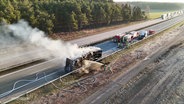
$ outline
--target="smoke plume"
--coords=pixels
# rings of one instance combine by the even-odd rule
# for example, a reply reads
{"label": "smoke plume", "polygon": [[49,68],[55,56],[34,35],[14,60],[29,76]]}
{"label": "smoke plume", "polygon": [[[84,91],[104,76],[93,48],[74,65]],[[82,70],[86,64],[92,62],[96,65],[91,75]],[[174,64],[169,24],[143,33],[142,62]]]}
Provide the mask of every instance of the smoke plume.
{"label": "smoke plume", "polygon": [[9,25],[2,26],[0,27],[6,30],[5,32],[3,29],[3,32],[1,31],[3,35],[0,35],[1,40],[0,40],[2,44],[6,44],[9,42],[13,43],[17,43],[19,44],[23,42],[24,43],[33,44],[39,47],[42,47],[46,49],[53,55],[60,58],[61,58],[64,62],[66,58],[74,58],[79,57],[84,54],[92,50],[99,49],[95,47],[91,47],[79,48],[75,43],[75,45],[59,40],[53,40],[47,37],[44,32],[36,28],[32,28],[26,21],[22,20],[21,19],[18,23]]}

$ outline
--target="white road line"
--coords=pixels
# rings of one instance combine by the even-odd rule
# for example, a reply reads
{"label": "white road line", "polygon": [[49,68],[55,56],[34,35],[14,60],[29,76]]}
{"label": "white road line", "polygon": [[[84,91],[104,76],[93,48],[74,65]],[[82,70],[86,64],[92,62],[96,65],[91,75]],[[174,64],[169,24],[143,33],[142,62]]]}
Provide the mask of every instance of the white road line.
{"label": "white road line", "polygon": [[[16,81],[13,85],[12,90],[10,90],[4,93],[0,94],[0,98],[1,98],[11,93],[15,90],[21,88],[25,86],[31,82],[39,80],[38,79],[38,74],[40,73],[37,73],[36,76],[36,78],[32,80],[29,80],[25,79]],[[16,88],[16,85],[19,83],[22,82],[30,82],[23,85]]]}
{"label": "white road line", "polygon": [[[55,79],[45,83],[44,85],[41,85],[33,89],[26,92],[27,93],[29,93],[44,86],[58,79],[59,79],[59,77]],[[11,99],[4,102],[2,103],[6,103],[5,104],[20,97],[21,96],[25,95],[25,93],[23,93],[15,97],[11,98]],[[46,75],[48,76],[46,77],[51,76],[55,74],[59,72],[57,71],[58,72],[53,72],[53,73]],[[22,86],[23,87],[35,82],[35,81],[28,83]],[[45,79],[45,75],[44,77],[39,78],[37,81]],[[20,89],[18,88],[14,90]]]}
{"label": "white road line", "polygon": [[25,68],[21,70],[15,71],[4,75],[0,76],[0,78],[6,77],[17,73],[22,72],[31,68],[38,66],[43,65],[49,62],[51,62],[55,60],[59,60],[59,58],[55,58],[51,60],[49,60],[47,61],[42,63],[31,66],[27,68]]}
{"label": "white road line", "polygon": [[[104,94],[105,93],[101,94],[100,96]],[[52,82],[51,80],[50,82]],[[32,82],[31,81],[31,83],[32,83]],[[113,88],[113,87],[112,86],[112,88]]]}

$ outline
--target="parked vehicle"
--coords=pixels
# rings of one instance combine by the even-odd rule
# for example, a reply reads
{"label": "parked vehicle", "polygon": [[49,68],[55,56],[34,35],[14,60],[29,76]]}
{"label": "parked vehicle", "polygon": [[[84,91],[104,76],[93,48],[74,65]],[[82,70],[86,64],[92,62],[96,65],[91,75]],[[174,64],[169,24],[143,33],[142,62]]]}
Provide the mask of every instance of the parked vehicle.
{"label": "parked vehicle", "polygon": [[140,40],[148,36],[148,31],[144,30],[143,30],[139,32],[140,34],[138,38]]}
{"label": "parked vehicle", "polygon": [[165,20],[167,19],[167,14],[162,14],[161,17],[164,21]]}
{"label": "parked vehicle", "polygon": [[114,36],[113,41],[118,43],[122,40],[120,39],[126,34],[120,33],[122,34],[118,34]]}
{"label": "parked vehicle", "polygon": [[121,38],[122,43],[129,42],[131,42],[134,38],[132,34],[127,34]]}
{"label": "parked vehicle", "polygon": [[164,20],[170,19],[178,16],[183,15],[184,11],[184,10],[178,10],[180,11],[171,12],[164,14],[161,15],[161,18]]}
{"label": "parked vehicle", "polygon": [[135,31],[133,31],[129,33],[132,34],[133,38],[135,38],[139,37],[139,32]]}
{"label": "parked vehicle", "polygon": [[149,30],[149,35],[155,34],[155,31],[153,30]]}

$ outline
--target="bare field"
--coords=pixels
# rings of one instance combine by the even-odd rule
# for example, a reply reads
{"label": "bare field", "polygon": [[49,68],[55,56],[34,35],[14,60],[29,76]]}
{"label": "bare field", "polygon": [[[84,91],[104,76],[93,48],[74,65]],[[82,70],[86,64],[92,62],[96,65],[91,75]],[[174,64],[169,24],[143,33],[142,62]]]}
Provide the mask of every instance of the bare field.
{"label": "bare field", "polygon": [[66,41],[77,39],[84,37],[85,37],[98,34],[101,33],[109,31],[116,29],[122,28],[128,26],[140,23],[147,21],[148,20],[141,20],[143,21],[138,21],[126,23],[117,24],[115,25],[111,25],[103,27],[96,28],[92,29],[86,29],[74,32],[64,32],[51,34],[50,37],[54,39],[60,39]]}
{"label": "bare field", "polygon": [[104,103],[109,104],[183,104],[184,102],[184,91],[183,93],[184,87],[184,60],[184,44],[183,42],[181,43],[176,45],[172,47],[158,58],[158,59],[151,63],[141,72],[125,86],[124,86],[114,94],[113,95],[109,100]]}
{"label": "bare field", "polygon": [[169,13],[167,12],[153,12],[149,13],[149,19],[153,19],[160,18],[162,14]]}
{"label": "bare field", "polygon": [[183,93],[184,87],[183,83],[184,81],[184,52],[184,42],[182,41],[177,44],[170,47],[166,52],[162,54],[153,62],[145,66],[147,67],[135,77],[131,80],[130,80],[128,84],[124,86],[115,93],[105,102],[103,103],[108,104],[183,104],[184,102],[184,91]]}
{"label": "bare field", "polygon": [[[119,56],[119,58],[110,63],[110,66],[112,70],[113,68],[112,72],[108,70],[97,73],[90,74],[87,78],[81,79],[81,77],[77,80],[67,80],[67,83],[71,83],[70,87],[68,85],[63,88],[62,84],[63,80],[57,81],[52,84],[49,85],[44,87],[44,91],[43,88],[39,89],[38,90],[24,96],[10,103],[11,104],[16,104],[14,103],[21,104],[28,104],[26,103],[35,104],[46,104],[44,103],[53,104],[61,104],[59,103],[66,104],[75,104],[80,102],[99,90],[99,89],[104,87],[114,79],[116,79],[117,76],[122,75],[131,67],[140,61],[146,58],[146,56],[152,53],[156,50],[160,48],[165,44],[166,44],[175,38],[179,33],[183,32],[184,27],[178,27],[176,28],[171,30],[163,33],[159,36],[154,38],[145,44],[140,45],[140,46],[133,49],[131,49],[131,52],[127,52]],[[123,86],[120,92],[124,92],[127,93],[123,96],[117,90],[117,93],[113,94],[105,103],[114,104],[118,103],[122,104],[121,103],[133,101],[134,95],[139,94],[140,90],[144,90],[145,86],[151,81],[156,80],[155,82],[158,82],[159,78],[160,78],[164,75],[163,73],[159,74],[155,73],[156,74],[144,74],[147,73],[153,73],[154,71],[154,64],[158,64],[158,62],[153,63],[149,65],[148,65],[147,69],[139,74],[135,79],[130,81],[129,84]],[[39,94],[43,91],[47,93],[44,94]],[[160,76],[155,78],[155,76],[153,75]],[[151,67],[153,70],[150,70]],[[151,84],[154,85],[154,83]],[[161,62],[163,61],[158,61]],[[144,79],[142,80],[139,79]],[[117,102],[114,101],[119,101]]]}

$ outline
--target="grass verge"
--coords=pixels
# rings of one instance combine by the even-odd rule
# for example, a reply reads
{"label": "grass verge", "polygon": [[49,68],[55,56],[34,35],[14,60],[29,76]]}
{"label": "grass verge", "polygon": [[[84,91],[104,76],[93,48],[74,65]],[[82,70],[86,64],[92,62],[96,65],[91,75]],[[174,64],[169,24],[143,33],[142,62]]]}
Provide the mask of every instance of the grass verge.
{"label": "grass verge", "polygon": [[124,23],[122,23],[114,25],[110,25],[102,27],[91,29],[87,29],[79,31],[73,32],[65,32],[57,33],[50,35],[51,38],[56,39],[60,39],[66,41],[68,41],[81,38],[84,37],[95,35],[101,33],[106,32],[117,29],[122,28],[128,26],[129,26],[143,22],[148,21],[146,20],[141,20],[143,21],[139,21]]}
{"label": "grass verge", "polygon": [[[17,99],[9,103],[10,104],[27,104],[27,102],[29,102],[34,101],[39,99],[43,96],[44,96],[55,93],[56,92],[58,92],[58,88],[57,90],[52,84],[49,84],[36,90]],[[142,46],[140,45],[144,44],[152,39],[153,39],[162,35],[166,32],[167,32],[173,29],[174,28],[178,27],[184,24],[184,20],[183,22],[178,23],[180,24],[175,25],[172,27],[158,34],[154,35],[151,37],[144,39],[144,41],[140,41],[139,43],[133,45],[129,48],[116,53],[102,60],[102,62],[107,63],[105,62],[110,62],[114,61],[118,58],[123,54],[129,53],[130,52],[136,48]],[[62,79],[63,83],[62,83],[58,80],[54,82],[55,84],[61,88],[64,88],[77,81],[82,77],[75,74],[72,74]],[[68,83],[65,83],[66,82]]]}
{"label": "grass verge", "polygon": [[167,12],[151,12],[153,13],[149,13],[149,19],[153,19],[161,17],[162,13],[163,14]]}
{"label": "grass verge", "polygon": [[156,38],[162,35],[167,32],[168,32],[174,28],[179,27],[183,25],[184,25],[184,21],[180,22],[180,23],[173,26],[163,31],[148,38],[144,39],[144,41],[140,41],[137,43],[130,46],[130,48],[126,49],[123,50],[118,52],[103,59],[102,62],[105,63],[111,62],[115,60],[121,56],[122,54],[126,54],[130,52],[136,48],[139,47],[144,44],[151,40]]}
{"label": "grass verge", "polygon": [[149,19],[153,19],[160,18],[162,14],[169,13],[169,12],[173,12],[174,11],[169,11],[167,12],[153,12],[149,13]]}

